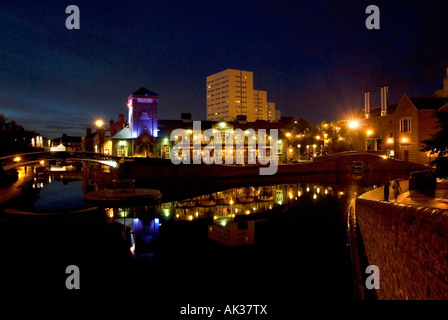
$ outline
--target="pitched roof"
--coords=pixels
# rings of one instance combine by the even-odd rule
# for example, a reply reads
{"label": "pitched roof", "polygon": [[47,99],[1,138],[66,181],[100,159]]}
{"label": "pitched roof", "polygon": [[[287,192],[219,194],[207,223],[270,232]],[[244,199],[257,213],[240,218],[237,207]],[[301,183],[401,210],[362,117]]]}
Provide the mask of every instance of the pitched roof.
{"label": "pitched roof", "polygon": [[[420,98],[409,98],[412,104],[419,110],[438,110],[442,107],[448,104],[448,98],[440,97],[422,97]],[[371,117],[377,117],[381,116],[381,107],[376,107],[371,109],[370,113]],[[387,110],[387,114],[389,115],[394,113],[398,106],[398,104],[394,104],[392,105],[388,105]]]}
{"label": "pitched roof", "polygon": [[136,91],[131,94],[134,95],[145,95],[158,96],[158,94],[147,89],[143,87],[142,87]]}
{"label": "pitched roof", "polygon": [[[370,114],[371,117],[377,117],[381,116],[381,107],[376,107],[371,109]],[[387,109],[387,113],[388,115],[393,114],[398,106],[398,104],[394,104],[392,105],[388,105]],[[364,113],[364,108],[363,111]]]}
{"label": "pitched roof", "polygon": [[444,106],[448,103],[448,98],[438,97],[426,97],[424,98],[409,98],[415,107],[420,110],[437,110]]}
{"label": "pitched roof", "polygon": [[126,127],[119,131],[118,133],[111,137],[111,139],[116,140],[132,139],[132,135],[131,131],[129,127]]}

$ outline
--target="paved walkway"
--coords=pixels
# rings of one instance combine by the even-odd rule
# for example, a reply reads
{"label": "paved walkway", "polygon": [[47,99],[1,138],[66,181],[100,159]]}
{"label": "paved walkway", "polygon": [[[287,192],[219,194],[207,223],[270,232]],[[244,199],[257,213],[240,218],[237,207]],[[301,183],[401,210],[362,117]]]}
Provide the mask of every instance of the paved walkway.
{"label": "paved walkway", "polygon": [[18,176],[18,180],[8,187],[0,188],[0,204],[1,204],[21,195],[22,189],[28,182],[34,178],[34,173],[32,167],[28,167],[25,173],[25,167],[17,167]]}
{"label": "paved walkway", "polygon": [[[412,190],[405,192],[398,197],[397,202],[405,204],[420,206],[424,206],[437,208],[442,209],[448,209],[448,180],[442,180],[441,182],[437,182],[437,185],[434,197],[429,196]],[[391,202],[394,202],[393,198]]]}

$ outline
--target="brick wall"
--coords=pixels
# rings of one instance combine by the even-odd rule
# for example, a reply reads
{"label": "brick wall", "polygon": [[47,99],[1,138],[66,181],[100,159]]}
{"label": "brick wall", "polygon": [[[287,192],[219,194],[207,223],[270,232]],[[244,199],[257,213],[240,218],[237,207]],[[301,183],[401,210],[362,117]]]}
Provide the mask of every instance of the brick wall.
{"label": "brick wall", "polygon": [[358,198],[355,205],[356,217],[369,264],[378,266],[380,270],[380,289],[375,292],[379,299],[413,299],[417,300],[436,299],[448,299],[448,210],[413,206],[381,201],[383,197],[383,188],[381,187],[365,194]]}

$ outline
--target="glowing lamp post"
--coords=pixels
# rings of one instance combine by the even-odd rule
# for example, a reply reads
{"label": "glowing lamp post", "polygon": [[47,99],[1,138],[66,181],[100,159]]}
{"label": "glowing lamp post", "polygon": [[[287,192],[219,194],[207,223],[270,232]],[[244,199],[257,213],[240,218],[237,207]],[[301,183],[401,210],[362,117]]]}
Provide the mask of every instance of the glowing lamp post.
{"label": "glowing lamp post", "polygon": [[355,120],[349,120],[348,125],[349,128],[352,129],[356,129],[358,128],[360,124],[359,125],[359,121]]}
{"label": "glowing lamp post", "polygon": [[[360,122],[359,121],[355,119],[350,119],[347,124],[348,128],[352,130],[353,131],[357,130],[360,126]],[[353,146],[354,132],[352,132],[350,139],[350,149],[353,150]]]}
{"label": "glowing lamp post", "polygon": [[104,124],[104,122],[100,119],[96,121],[95,124],[99,130]]}
{"label": "glowing lamp post", "polygon": [[95,144],[95,153],[101,153],[101,145],[104,143],[102,135],[100,131],[104,123],[101,119],[99,119],[95,121],[95,125],[97,126],[97,134],[96,134],[98,141],[97,139],[98,144]]}

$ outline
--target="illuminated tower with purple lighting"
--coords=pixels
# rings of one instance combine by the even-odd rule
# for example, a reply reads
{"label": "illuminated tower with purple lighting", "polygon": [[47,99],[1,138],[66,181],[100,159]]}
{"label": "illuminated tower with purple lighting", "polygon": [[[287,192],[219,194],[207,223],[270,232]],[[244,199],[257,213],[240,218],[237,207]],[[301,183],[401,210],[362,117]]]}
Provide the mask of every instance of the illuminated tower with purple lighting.
{"label": "illuminated tower with purple lighting", "polygon": [[133,93],[128,98],[128,102],[127,104],[129,112],[128,118],[130,131],[131,129],[132,138],[137,138],[143,134],[148,134],[154,137],[157,137],[157,112],[158,94],[155,93],[143,87]]}

